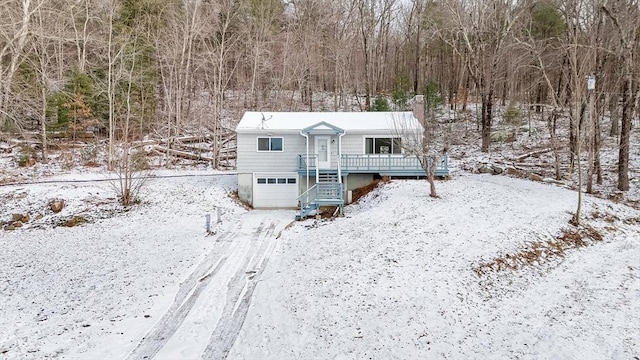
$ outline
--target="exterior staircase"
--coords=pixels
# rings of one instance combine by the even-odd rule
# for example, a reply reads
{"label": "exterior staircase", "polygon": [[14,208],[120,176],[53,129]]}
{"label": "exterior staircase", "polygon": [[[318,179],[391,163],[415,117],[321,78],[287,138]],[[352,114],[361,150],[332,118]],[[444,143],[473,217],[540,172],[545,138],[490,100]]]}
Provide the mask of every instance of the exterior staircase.
{"label": "exterior staircase", "polygon": [[296,220],[301,220],[311,215],[317,214],[320,207],[323,206],[338,206],[341,215],[343,212],[344,203],[343,196],[343,184],[339,182],[338,175],[334,173],[322,173],[317,176],[318,182],[304,193],[298,197],[298,199],[300,206],[300,212],[296,216]]}

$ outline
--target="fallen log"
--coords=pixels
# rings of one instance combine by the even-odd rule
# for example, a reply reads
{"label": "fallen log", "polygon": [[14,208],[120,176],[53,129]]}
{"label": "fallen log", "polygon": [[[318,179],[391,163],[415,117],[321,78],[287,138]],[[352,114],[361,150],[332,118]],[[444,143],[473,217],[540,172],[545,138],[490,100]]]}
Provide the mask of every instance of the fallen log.
{"label": "fallen log", "polygon": [[199,154],[195,154],[183,151],[172,149],[157,145],[155,144],[154,149],[165,154],[191,160],[213,161],[213,159],[209,157],[203,156]]}
{"label": "fallen log", "polygon": [[173,145],[177,147],[181,150],[192,152],[204,151],[208,151],[210,147],[210,145],[200,146],[197,144],[196,145],[190,144],[185,144],[178,143]]}
{"label": "fallen log", "polygon": [[[211,139],[211,137],[208,133],[203,135],[193,135],[178,137],[173,140],[176,142],[185,143],[204,142]],[[167,142],[170,140],[168,139],[163,139],[163,142]]]}
{"label": "fallen log", "polygon": [[543,154],[549,152],[553,151],[552,147],[547,149],[539,150],[527,153],[517,157],[512,161],[522,161],[522,160],[532,156],[535,156]]}
{"label": "fallen log", "polygon": [[51,131],[46,133],[49,139],[93,139],[96,137],[94,133],[90,131],[76,131],[75,133],[72,131]]}
{"label": "fallen log", "polygon": [[551,167],[553,166],[551,164],[537,163],[513,163],[514,166],[519,167],[525,167],[529,168],[540,167],[544,168]]}
{"label": "fallen log", "polygon": [[156,140],[143,140],[141,141],[135,141],[131,143],[130,147],[133,149],[150,145],[158,145],[160,141]]}

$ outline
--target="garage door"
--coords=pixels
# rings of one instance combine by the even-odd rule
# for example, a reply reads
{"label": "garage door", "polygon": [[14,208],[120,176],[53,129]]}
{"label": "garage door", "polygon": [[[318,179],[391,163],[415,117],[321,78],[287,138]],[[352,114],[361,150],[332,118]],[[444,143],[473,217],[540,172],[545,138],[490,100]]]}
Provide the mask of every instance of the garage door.
{"label": "garage door", "polygon": [[256,208],[292,208],[298,206],[297,200],[298,194],[298,177],[297,173],[254,173],[253,180],[253,206]]}

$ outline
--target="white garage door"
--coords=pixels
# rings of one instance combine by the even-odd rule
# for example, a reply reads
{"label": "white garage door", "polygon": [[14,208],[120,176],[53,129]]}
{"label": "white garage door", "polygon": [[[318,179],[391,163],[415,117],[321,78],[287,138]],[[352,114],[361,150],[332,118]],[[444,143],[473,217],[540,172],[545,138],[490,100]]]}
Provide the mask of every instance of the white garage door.
{"label": "white garage door", "polygon": [[253,204],[254,208],[292,208],[298,206],[297,198],[298,196],[298,177],[297,173],[254,173],[253,180]]}

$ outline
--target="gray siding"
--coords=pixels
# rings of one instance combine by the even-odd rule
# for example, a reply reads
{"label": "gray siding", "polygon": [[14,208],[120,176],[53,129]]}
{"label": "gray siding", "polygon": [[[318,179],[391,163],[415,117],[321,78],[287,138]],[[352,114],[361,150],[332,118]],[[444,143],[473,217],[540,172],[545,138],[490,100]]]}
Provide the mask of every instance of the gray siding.
{"label": "gray siding", "polygon": [[249,173],[250,174],[238,174],[238,195],[239,199],[247,203],[252,204],[253,202],[253,175]]}
{"label": "gray siding", "polygon": [[[306,147],[305,138],[299,134],[288,134],[282,135],[284,144],[284,151],[280,152],[257,152],[257,138],[267,135],[247,134],[237,134],[237,169],[238,173],[268,172],[293,172],[297,171],[297,154],[306,152]],[[281,136],[278,133],[272,136]]]}
{"label": "gray siding", "polygon": [[348,134],[342,137],[342,154],[363,154],[364,148],[364,136],[360,134]]}
{"label": "gray siding", "polygon": [[[297,154],[306,154],[306,138],[298,133],[292,133],[281,135],[277,133],[272,136],[282,136],[284,140],[284,151],[280,152],[257,152],[257,137],[268,136],[265,134],[255,134],[239,133],[237,139],[237,169],[238,173],[247,173],[271,171],[286,172],[297,170]],[[364,134],[347,134],[342,137],[342,154],[363,154],[364,148],[364,136],[393,136],[392,133],[372,132]],[[309,154],[315,154],[315,139],[313,135],[309,137]],[[332,136],[332,139],[336,141],[331,144],[331,152],[334,159],[337,154],[337,136]]]}

